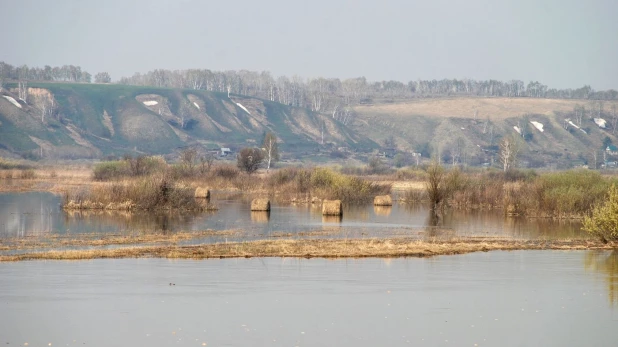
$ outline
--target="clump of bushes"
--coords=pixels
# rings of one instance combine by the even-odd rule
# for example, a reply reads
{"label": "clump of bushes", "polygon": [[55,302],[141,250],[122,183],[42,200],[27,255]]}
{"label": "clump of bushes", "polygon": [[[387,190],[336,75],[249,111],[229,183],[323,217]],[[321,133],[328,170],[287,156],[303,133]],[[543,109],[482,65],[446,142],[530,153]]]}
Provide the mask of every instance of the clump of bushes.
{"label": "clump of bushes", "polygon": [[[603,200],[614,179],[606,179],[597,172],[588,170],[573,170],[561,172],[538,174],[533,171],[510,170],[506,172],[482,172],[464,173],[456,169],[447,172],[443,167],[435,164],[427,167],[426,190],[427,199],[431,202],[433,207],[443,204],[458,208],[472,209],[481,208],[503,208],[506,214],[519,215],[525,215],[533,217],[572,218],[581,218],[590,211],[595,204]],[[423,196],[418,193],[411,193],[406,196],[409,200],[417,200]]]}
{"label": "clump of bushes", "polygon": [[282,186],[290,183],[296,180],[300,172],[304,172],[307,170],[303,169],[294,167],[290,167],[286,168],[283,168],[276,171],[267,178],[267,186],[274,188]]}
{"label": "clump of bushes", "polygon": [[347,175],[357,175],[361,176],[366,175],[384,175],[393,173],[394,171],[390,166],[379,157],[375,156],[371,156],[368,160],[368,165],[361,167],[349,166],[345,166],[340,169],[340,172]]}
{"label": "clump of bushes", "polygon": [[2,158],[0,158],[0,169],[5,170],[25,170],[33,168],[31,167],[33,166],[24,163],[8,159]]}
{"label": "clump of bushes", "polygon": [[[587,170],[573,170],[557,173],[550,173],[539,176],[534,183],[531,190],[538,196],[538,209],[549,213],[558,215],[563,214],[584,214],[588,212],[594,204],[601,201],[607,193],[611,185],[611,181],[603,178],[598,172]],[[530,206],[533,208],[537,206]]]}
{"label": "clump of bushes", "polygon": [[377,195],[382,195],[390,192],[390,185],[379,185],[362,179],[357,177],[344,175],[325,168],[317,168],[312,171],[309,181],[312,195],[317,195],[324,198],[341,200],[347,203],[358,203],[371,201]]}
{"label": "clump of bushes", "polygon": [[306,199],[310,196],[326,199],[341,200],[345,203],[350,204],[367,202],[372,201],[375,196],[390,193],[390,185],[378,185],[360,178],[340,173],[328,168],[314,168],[314,169],[289,167],[279,170],[271,175],[266,179],[265,186],[272,191],[282,195],[286,195],[296,197],[302,194]]}
{"label": "clump of bushes", "polygon": [[427,172],[419,168],[400,168],[395,172],[394,177],[397,180],[425,180],[427,176]]}
{"label": "clump of bushes", "polygon": [[237,156],[237,164],[238,168],[250,174],[258,170],[265,158],[264,152],[258,148],[249,148],[247,147],[240,150]]}
{"label": "clump of bushes", "polygon": [[143,176],[167,169],[167,164],[163,158],[156,156],[140,156],[134,157],[127,155],[121,160],[111,161],[107,161],[96,164],[93,171],[93,176],[95,180],[102,181],[106,181],[118,179],[126,177],[134,177]]}
{"label": "clump of bushes", "polygon": [[129,169],[128,164],[124,161],[109,161],[105,162],[102,162],[95,165],[93,171],[93,178],[98,181],[107,181],[124,177],[129,176]]}
{"label": "clump of bushes", "polygon": [[117,182],[94,187],[87,191],[79,191],[65,194],[64,201],[65,208],[84,209],[118,209],[163,210],[170,209],[199,210],[204,208],[194,198],[194,189],[187,186],[177,186],[167,175],[154,175],[125,183]]}
{"label": "clump of bushes", "polygon": [[219,165],[214,168],[213,173],[215,177],[219,177],[228,180],[232,180],[236,178],[240,173],[240,170],[235,166],[228,164],[222,164],[224,165]]}
{"label": "clump of bushes", "polygon": [[20,174],[19,178],[22,179],[34,179],[36,178],[36,174],[34,170],[30,169],[28,169],[20,172]]}
{"label": "clump of bushes", "polygon": [[459,191],[464,190],[467,184],[467,180],[458,168],[446,172],[442,166],[436,163],[432,163],[427,169],[426,192],[432,209],[436,209],[439,207],[443,207],[443,203],[454,196],[455,193]]}
{"label": "clump of bushes", "polygon": [[618,189],[614,183],[610,188],[606,200],[601,204],[595,206],[590,215],[584,218],[583,229],[593,235],[598,236],[604,243],[618,241]]}

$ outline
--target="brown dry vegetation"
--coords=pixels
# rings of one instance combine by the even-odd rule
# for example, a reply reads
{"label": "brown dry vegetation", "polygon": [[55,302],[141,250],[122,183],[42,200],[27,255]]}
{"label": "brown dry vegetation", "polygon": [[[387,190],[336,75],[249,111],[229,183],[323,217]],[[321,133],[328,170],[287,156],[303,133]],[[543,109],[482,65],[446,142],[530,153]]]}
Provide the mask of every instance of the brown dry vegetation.
{"label": "brown dry vegetation", "polygon": [[611,246],[598,242],[582,240],[552,241],[534,241],[467,239],[444,241],[422,241],[406,238],[392,238],[388,239],[314,240],[294,240],[286,239],[228,243],[208,244],[193,246],[150,246],[109,249],[75,250],[54,250],[42,252],[0,256],[0,261],[43,260],[75,260],[105,258],[133,258],[144,257],[198,259],[252,257],[358,258],[365,257],[427,257],[439,255],[452,255],[483,251],[506,250],[573,250],[596,249],[611,249]]}
{"label": "brown dry vegetation", "polygon": [[[27,170],[16,170],[12,169],[0,170],[0,192],[13,192],[32,191],[36,190],[41,191],[62,192],[72,188],[84,186],[92,184],[92,172],[90,168],[86,167],[76,167],[72,168],[58,167],[47,167]],[[34,176],[30,176],[26,172],[32,172]]]}
{"label": "brown dry vegetation", "polygon": [[[392,104],[359,105],[354,108],[357,113],[371,115],[386,115],[394,117],[421,116],[444,118],[457,117],[465,117],[472,118],[476,110],[478,119],[489,117],[496,120],[501,120],[526,114],[539,114],[552,115],[555,111],[564,112],[572,111],[576,104],[586,104],[589,100],[544,99],[528,98],[470,98],[446,98],[422,99]],[[608,108],[612,103],[618,105],[615,101],[607,101]]]}
{"label": "brown dry vegetation", "polygon": [[119,245],[128,245],[160,243],[173,244],[183,241],[205,237],[222,236],[231,236],[239,234],[240,230],[224,230],[220,231],[208,230],[203,231],[167,233],[142,233],[118,235],[116,234],[88,234],[79,236],[71,235],[66,236],[62,235],[56,235],[45,237],[15,238],[4,239],[0,240],[0,251],[15,250],[40,249],[64,247],[102,246]]}
{"label": "brown dry vegetation", "polygon": [[[147,181],[156,182],[163,177],[177,188],[193,190],[192,197],[197,188],[207,186],[212,189],[239,191],[273,197],[278,201],[308,201],[327,198],[332,199],[341,199],[345,204],[371,201],[377,195],[390,193],[391,177],[384,181],[373,177],[363,178],[353,175],[345,175],[333,169],[323,168],[286,168],[273,170],[269,173],[261,172],[251,175],[242,172],[234,165],[223,163],[216,164],[211,168],[205,169],[198,166],[189,169],[185,166],[167,164],[163,161],[146,158],[146,162],[156,162],[155,166],[151,167],[145,164],[139,174],[125,161],[103,162],[94,166],[94,170],[89,167],[43,167],[32,170],[0,170],[0,192],[48,191],[58,193],[65,193],[67,200],[84,201],[88,200],[95,205],[114,203],[123,203],[130,199],[134,203],[139,199],[116,194],[125,188],[137,186],[146,186]],[[144,200],[151,201],[141,189],[133,189],[136,194],[144,196]],[[34,173],[29,179],[22,178],[24,172]]]}
{"label": "brown dry vegetation", "polygon": [[502,209],[507,215],[517,215],[535,218],[579,219],[587,215],[595,205],[604,201],[611,185],[617,183],[616,176],[602,176],[599,172],[591,170],[573,170],[557,172],[548,172],[539,174],[533,171],[525,171],[511,170],[506,172],[473,170],[461,173],[458,169],[446,171],[443,167],[441,177],[428,176],[428,180],[433,177],[433,185],[426,185],[425,189],[410,188],[399,198],[407,202],[432,202],[431,189],[439,197],[437,207],[443,208],[448,207],[467,210],[476,209]]}
{"label": "brown dry vegetation", "polygon": [[63,206],[66,210],[78,209],[132,210],[136,209],[147,210],[167,210],[171,209],[194,210],[202,210],[217,209],[214,205],[208,203],[202,204],[200,200],[194,198],[195,189],[182,184],[173,182],[166,174],[160,175],[155,174],[148,177],[143,177],[125,182],[111,182],[105,185],[100,185],[84,190],[66,192],[64,197]]}

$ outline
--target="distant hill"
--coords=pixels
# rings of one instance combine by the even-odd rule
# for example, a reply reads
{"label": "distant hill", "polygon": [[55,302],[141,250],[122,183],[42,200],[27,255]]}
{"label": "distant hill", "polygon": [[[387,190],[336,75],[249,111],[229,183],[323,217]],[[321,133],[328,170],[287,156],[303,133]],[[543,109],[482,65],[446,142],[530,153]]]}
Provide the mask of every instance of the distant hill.
{"label": "distant hill", "polygon": [[[265,132],[270,131],[276,134],[285,157],[313,160],[332,160],[352,154],[356,159],[366,160],[371,153],[388,152],[386,161],[398,154],[409,159],[416,151],[426,158],[440,154],[443,162],[477,165],[497,165],[498,144],[505,135],[512,134],[520,139],[520,167],[567,168],[587,164],[592,167],[605,161],[618,161],[611,153],[602,153],[603,143],[618,144],[618,132],[612,128],[617,101],[484,97],[427,98],[405,101],[355,105],[353,109],[354,116],[347,126],[333,118],[330,112],[322,114],[258,98],[200,90],[163,88],[109,84],[52,83],[27,83],[27,93],[20,92],[17,83],[8,83],[0,93],[0,154],[33,158],[101,158],[109,155],[138,154],[168,154],[191,145],[213,150],[222,147],[237,149],[246,146],[259,146]],[[20,99],[26,93],[26,102]]]}
{"label": "distant hill", "polygon": [[[390,138],[394,140],[396,148],[403,153],[421,152],[425,155],[441,153],[443,162],[465,162],[472,165],[486,165],[497,160],[498,145],[503,135],[512,134],[521,139],[520,167],[534,167],[567,168],[587,164],[593,168],[596,153],[597,166],[604,160],[615,162],[618,158],[603,153],[602,149],[606,136],[614,144],[618,143],[618,131],[613,132],[614,107],[618,106],[617,101],[606,101],[551,99],[466,97],[462,98],[438,98],[370,105],[358,105],[354,109],[358,116],[350,127],[357,133],[381,144]],[[574,109],[580,106],[586,109],[580,114],[581,125]],[[605,129],[600,126],[605,122]]]}
{"label": "distant hill", "polygon": [[188,145],[197,145],[212,149],[223,147],[239,148],[245,146],[259,146],[264,133],[270,130],[278,136],[281,152],[297,155],[316,151],[320,148],[334,148],[343,147],[363,151],[370,151],[378,146],[370,140],[356,135],[341,123],[328,116],[306,110],[256,98],[197,90],[176,89],[103,84],[28,83],[26,102],[20,99],[18,85],[9,83],[0,93],[0,149],[3,153],[32,158],[44,157],[59,158],[90,158],[129,153],[166,154]]}

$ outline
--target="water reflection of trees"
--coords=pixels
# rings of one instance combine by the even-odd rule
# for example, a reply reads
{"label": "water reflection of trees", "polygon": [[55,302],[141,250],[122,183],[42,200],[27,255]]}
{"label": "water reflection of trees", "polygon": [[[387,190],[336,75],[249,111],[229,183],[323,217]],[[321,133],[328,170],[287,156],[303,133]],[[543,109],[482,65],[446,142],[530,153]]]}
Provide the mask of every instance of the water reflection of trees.
{"label": "water reflection of trees", "polygon": [[430,210],[427,215],[425,225],[426,225],[424,237],[426,238],[437,239],[442,239],[444,240],[451,239],[456,236],[456,232],[453,228],[445,227],[445,219],[450,218],[450,214],[439,211]]}
{"label": "water reflection of trees", "polygon": [[585,268],[600,274],[603,276],[607,286],[609,300],[611,305],[618,304],[618,250],[614,250],[610,252],[604,251],[590,251],[585,253]]}
{"label": "water reflection of trees", "polygon": [[110,226],[121,231],[153,231],[162,232],[182,230],[188,228],[199,213],[193,212],[179,212],[165,211],[149,213],[145,212],[112,211],[102,210],[88,210],[86,211],[64,211],[65,223],[69,229],[79,232],[88,232],[89,227],[93,225],[104,226]]}
{"label": "water reflection of trees", "polygon": [[425,216],[425,227],[429,230],[433,228],[456,230],[458,236],[502,236],[523,239],[562,239],[587,238],[587,234],[581,230],[582,221],[578,220],[516,217],[507,217],[502,210],[462,210],[454,209],[436,210],[434,214],[427,206],[420,204],[406,204],[401,206],[410,214]]}

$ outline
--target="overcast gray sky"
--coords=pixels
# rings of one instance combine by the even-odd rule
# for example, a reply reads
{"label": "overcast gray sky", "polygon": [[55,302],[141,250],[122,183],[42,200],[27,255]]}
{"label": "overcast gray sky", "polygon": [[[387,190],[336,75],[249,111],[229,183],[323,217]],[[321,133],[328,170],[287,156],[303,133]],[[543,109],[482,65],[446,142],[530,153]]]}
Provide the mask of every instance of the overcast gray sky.
{"label": "overcast gray sky", "polygon": [[618,89],[618,0],[521,0],[513,1],[491,0],[384,0],[380,1],[314,0],[310,1],[270,0],[201,1],[197,0],[98,0],[0,0],[0,24],[3,30],[0,60],[16,65],[26,64],[33,66],[74,64],[90,72],[108,71],[114,79],[158,68],[174,69],[203,68],[214,70],[269,70],[275,75],[298,75],[304,77],[351,77],[364,76],[370,80],[401,80],[460,78],[538,81],[557,88],[575,88],[588,84],[597,89]]}

